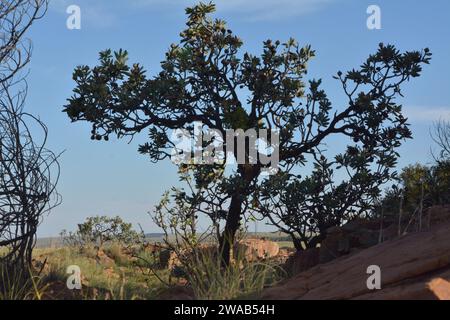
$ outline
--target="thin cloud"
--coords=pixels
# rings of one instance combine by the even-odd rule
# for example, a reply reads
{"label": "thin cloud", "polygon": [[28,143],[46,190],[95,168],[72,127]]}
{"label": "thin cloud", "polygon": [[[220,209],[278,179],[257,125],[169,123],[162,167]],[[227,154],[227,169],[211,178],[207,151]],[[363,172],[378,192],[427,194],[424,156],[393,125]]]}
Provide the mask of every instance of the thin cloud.
{"label": "thin cloud", "polygon": [[450,106],[443,107],[439,107],[433,106],[435,107],[423,106],[408,106],[403,108],[404,113],[408,118],[412,122],[427,122],[441,120],[439,119],[446,120],[450,120]]}

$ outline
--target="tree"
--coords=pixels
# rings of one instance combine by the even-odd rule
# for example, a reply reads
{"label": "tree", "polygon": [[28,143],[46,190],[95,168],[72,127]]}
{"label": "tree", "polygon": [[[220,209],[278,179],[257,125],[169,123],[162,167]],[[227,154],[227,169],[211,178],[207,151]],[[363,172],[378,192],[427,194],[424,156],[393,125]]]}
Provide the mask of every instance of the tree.
{"label": "tree", "polygon": [[[41,18],[45,14],[47,7],[47,1],[41,0],[14,0],[12,1],[3,1],[0,6],[0,24],[3,37],[0,47],[0,246],[6,251],[0,258],[0,262],[12,270],[20,272],[27,272],[31,266],[33,249],[35,244],[37,228],[44,215],[60,203],[60,198],[55,189],[59,178],[58,155],[45,148],[48,131],[44,123],[36,117],[24,111],[27,87],[22,70],[29,62],[31,54],[29,41],[22,38],[33,22]],[[40,139],[36,136],[41,133]]]}
{"label": "tree", "polygon": [[[450,127],[448,122],[444,120],[440,120],[434,123],[434,129],[431,133],[431,137],[438,147],[440,151],[438,156],[432,154],[435,161],[430,165],[414,164],[403,168],[399,176],[398,183],[388,189],[378,205],[374,209],[374,214],[380,216],[382,209],[384,217],[395,220],[393,221],[406,220],[406,224],[413,220],[416,212],[420,209],[425,209],[435,205],[445,205],[449,203],[450,195],[450,162],[449,155],[450,147],[449,143],[450,133]],[[400,206],[403,216],[399,219]]]}
{"label": "tree", "polygon": [[[367,181],[370,190],[377,191],[376,186],[390,179],[397,155],[396,149],[411,133],[396,99],[401,93],[400,85],[421,74],[423,64],[429,63],[432,54],[428,50],[400,53],[394,46],[380,44],[377,53],[369,57],[358,70],[337,74],[336,78],[340,83],[347,97],[346,105],[333,109],[332,104],[322,89],[320,80],[310,80],[308,91],[304,82],[309,60],[314,56],[314,51],[308,46],[301,47],[293,38],[284,43],[268,40],[264,42],[262,56],[239,52],[243,42],[228,29],[224,21],[209,17],[215,9],[214,4],[201,3],[187,10],[187,27],[181,34],[180,43],[171,45],[161,66],[162,70],[154,78],[147,78],[145,69],[138,64],[128,65],[127,52],[106,50],[100,53],[100,63],[97,67],[78,66],[73,75],[76,87],[64,110],[72,121],[89,121],[92,125],[91,139],[106,140],[114,133],[118,138],[131,137],[145,130],[149,130],[149,141],[139,147],[140,153],[149,155],[151,160],[156,162],[171,156],[171,151],[176,145],[170,138],[171,130],[183,129],[190,137],[196,134],[196,122],[202,122],[202,130],[212,129],[226,137],[228,129],[256,130],[268,129],[271,133],[267,137],[257,136],[268,145],[275,132],[279,134],[279,143],[265,154],[279,156],[279,172],[272,180],[276,182],[279,177],[292,177],[293,170],[308,168],[308,164],[321,159],[326,137],[337,136],[349,138],[355,144],[329,164],[355,170],[354,179]],[[236,135],[232,141],[231,155],[227,152],[227,157],[238,158],[239,152],[245,151],[245,161],[236,165],[232,173],[228,175],[223,162],[206,165],[180,164],[181,169],[192,173],[195,190],[206,190],[192,195],[180,193],[187,205],[197,206],[198,210],[213,218],[213,222],[222,226],[220,241],[224,262],[229,261],[231,246],[245,214],[265,204],[256,195],[263,192],[265,178],[262,173],[268,168],[260,159],[265,152],[260,152],[255,164],[248,142],[242,150],[238,150]],[[351,196],[344,208],[352,208],[355,197]],[[347,184],[342,193],[352,192],[351,183]],[[373,173],[371,167],[382,167]],[[284,191],[284,185],[280,185],[279,193]]]}
{"label": "tree", "polygon": [[124,222],[119,216],[111,218],[106,216],[96,216],[92,217],[88,217],[84,223],[78,224],[76,232],[67,232],[64,230],[61,234],[65,241],[73,245],[78,245],[82,247],[89,245],[97,246],[101,250],[105,244],[113,242],[123,245],[132,245],[138,243],[142,239],[143,235],[133,230],[131,223]]}
{"label": "tree", "polygon": [[432,132],[431,136],[433,140],[437,145],[440,149],[439,157],[435,158],[436,160],[440,159],[445,160],[450,158],[450,122],[445,120],[441,119],[434,124],[434,132]]}
{"label": "tree", "polygon": [[[390,222],[401,223],[406,230],[413,221],[418,222],[418,218],[426,209],[436,205],[446,205],[450,203],[450,161],[446,160],[440,160],[432,165],[423,165],[419,164],[411,165],[403,168],[399,176],[399,183],[394,185],[386,191],[380,202],[376,205],[373,211],[374,216],[381,216],[381,211],[383,211],[383,219]],[[420,223],[416,226],[420,229]],[[400,217],[400,211],[402,212]]]}
{"label": "tree", "polygon": [[[60,203],[60,198],[56,190],[56,186],[59,179],[59,172],[58,155],[45,148],[47,137],[47,128],[39,119],[23,111],[23,105],[27,93],[21,91],[12,97],[9,91],[3,91],[3,98],[0,102],[0,246],[6,248],[7,254],[1,257],[1,261],[25,270],[31,265],[32,257],[32,249],[34,248],[37,228],[44,215]],[[34,137],[29,128],[33,126],[42,130],[43,137],[40,141]]]}
{"label": "tree", "polygon": [[350,178],[339,183],[335,182],[333,166],[344,166],[337,160],[330,162],[325,158],[317,159],[312,175],[303,178],[297,175],[284,173],[271,177],[263,183],[257,194],[259,205],[252,210],[260,213],[274,225],[284,232],[290,235],[296,249],[300,251],[309,248],[314,248],[324,239],[327,229],[333,226],[337,226],[355,217],[360,217],[368,214],[380,192],[380,185],[392,177],[385,166],[380,165],[375,172],[371,172],[364,156],[359,155],[353,158],[347,155],[354,162],[347,164],[346,168]]}
{"label": "tree", "polygon": [[20,77],[19,72],[30,62],[31,54],[31,41],[24,38],[26,33],[34,22],[42,18],[46,13],[48,4],[48,0],[12,0],[8,1],[2,1],[0,8],[0,26],[1,30],[0,55],[0,82],[5,85],[11,82],[16,75]]}

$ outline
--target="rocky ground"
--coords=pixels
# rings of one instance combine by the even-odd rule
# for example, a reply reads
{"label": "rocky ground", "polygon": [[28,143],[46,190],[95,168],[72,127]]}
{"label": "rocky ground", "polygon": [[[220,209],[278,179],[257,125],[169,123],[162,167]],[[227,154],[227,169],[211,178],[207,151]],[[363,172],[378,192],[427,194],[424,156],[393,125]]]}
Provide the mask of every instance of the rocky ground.
{"label": "rocky ground", "polygon": [[[284,281],[265,289],[255,297],[263,299],[433,299],[450,299],[450,207],[433,207],[425,212],[420,221],[420,229],[416,221],[400,230],[394,221],[380,221],[354,220],[341,227],[335,227],[328,230],[326,238],[319,247],[296,253],[293,249],[282,248],[275,242],[265,239],[245,239],[235,245],[234,251],[239,253],[239,260],[250,264],[262,262],[277,266],[284,271]],[[82,252],[75,252],[67,247],[54,250],[36,250],[35,269],[41,269],[45,282],[44,299],[195,299],[194,289],[187,284],[186,280],[173,275],[173,271],[180,264],[178,255],[159,246],[149,245],[138,257],[120,248],[114,247],[99,251],[86,250]],[[67,278],[65,270],[68,264],[81,265],[83,290],[79,291],[68,290],[65,282]],[[368,266],[378,266],[381,272],[381,289],[370,290],[367,286]],[[143,263],[142,257],[158,269],[158,276]],[[207,251],[209,248],[206,244],[203,249]]]}
{"label": "rocky ground", "polygon": [[[424,225],[422,230],[400,235],[391,232],[387,240],[371,246],[369,242],[364,243],[365,249],[355,248],[350,245],[352,241],[358,238],[349,230],[345,233],[345,227],[338,230],[332,230],[331,236],[334,240],[324,241],[329,246],[297,254],[291,258],[291,265],[294,276],[273,287],[266,290],[262,295],[262,299],[281,299],[285,300],[302,299],[377,299],[389,300],[410,299],[441,299],[450,300],[450,207],[433,207],[424,218]],[[367,286],[368,275],[367,268],[372,265],[379,266],[381,271],[381,289],[369,290]],[[335,253],[337,258],[328,261],[330,251]],[[368,240],[367,233],[363,238]],[[359,228],[359,235],[363,229]],[[365,229],[370,233],[370,228]]]}

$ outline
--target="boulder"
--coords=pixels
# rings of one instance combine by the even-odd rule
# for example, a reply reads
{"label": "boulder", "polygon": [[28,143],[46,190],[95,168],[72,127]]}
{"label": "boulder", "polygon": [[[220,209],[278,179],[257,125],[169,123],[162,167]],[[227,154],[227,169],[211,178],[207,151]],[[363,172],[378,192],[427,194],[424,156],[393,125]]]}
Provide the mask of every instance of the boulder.
{"label": "boulder", "polygon": [[276,256],[274,260],[278,265],[282,265],[286,264],[293,254],[295,254],[295,249],[293,250],[291,250],[287,248],[280,248],[278,255]]}
{"label": "boulder", "polygon": [[218,251],[218,249],[216,245],[209,244],[205,243],[200,245],[194,249],[193,248],[187,249],[189,248],[182,249],[178,252],[168,249],[163,249],[159,248],[159,257],[160,267],[172,270],[176,267],[180,267],[182,261],[189,264],[189,261],[195,261],[198,259],[216,259]]}
{"label": "boulder", "polygon": [[348,235],[350,248],[356,248],[360,249],[363,248],[368,248],[372,246],[377,245],[380,241],[380,231],[378,230],[375,231],[367,229],[361,229],[351,233]]}
{"label": "boulder", "polygon": [[[289,279],[274,287],[265,290],[262,295],[262,299],[407,299],[424,298],[439,299],[448,299],[450,275],[450,221],[429,230],[408,234],[349,255],[344,256],[325,264],[318,265]],[[366,283],[368,278],[367,268],[372,265],[380,266],[381,272],[381,290],[369,290]]]}
{"label": "boulder", "polygon": [[248,261],[254,261],[275,258],[278,254],[280,250],[279,245],[275,242],[264,239],[244,239],[235,244],[234,249],[234,254],[236,259],[242,258]]}
{"label": "boulder", "polygon": [[337,226],[328,229],[325,239],[321,242],[320,259],[320,263],[325,263],[347,254],[374,246],[381,242],[392,239],[398,236],[398,231],[396,226],[386,221],[383,222],[383,228],[381,228],[381,221],[378,219],[370,220],[359,218],[355,218],[341,227]]}
{"label": "boulder", "polygon": [[285,264],[285,269],[291,276],[296,275],[313,267],[319,264],[320,254],[320,248],[311,248],[313,249],[308,249],[304,251],[298,251],[291,255],[288,259]]}
{"label": "boulder", "polygon": [[325,263],[335,259],[350,252],[350,243],[349,238],[346,234],[342,227],[335,227],[328,229],[325,239],[321,242],[320,246],[319,263]]}

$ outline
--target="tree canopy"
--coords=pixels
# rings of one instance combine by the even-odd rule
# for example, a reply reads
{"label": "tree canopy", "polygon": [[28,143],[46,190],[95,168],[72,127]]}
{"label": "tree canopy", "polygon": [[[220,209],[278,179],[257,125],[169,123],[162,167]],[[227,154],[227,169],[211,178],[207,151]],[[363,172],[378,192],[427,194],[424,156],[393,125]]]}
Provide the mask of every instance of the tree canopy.
{"label": "tree canopy", "polygon": [[[180,170],[185,181],[193,182],[191,190],[178,190],[175,195],[178,206],[181,202],[193,208],[192,212],[208,214],[215,226],[224,227],[219,238],[227,261],[230,246],[245,214],[261,214],[290,234],[296,240],[308,240],[305,234],[320,233],[328,227],[340,223],[352,214],[361,214],[370,206],[372,197],[380,193],[380,186],[395,176],[397,149],[403,140],[412,136],[398,99],[402,95],[401,86],[411,79],[420,76],[423,64],[428,64],[431,58],[430,50],[401,52],[392,45],[379,44],[377,52],[369,56],[360,67],[346,72],[338,72],[334,77],[341,86],[346,98],[345,104],[334,105],[328,98],[320,80],[306,80],[307,66],[316,53],[310,46],[301,46],[294,38],[284,42],[268,40],[264,42],[262,55],[256,55],[240,50],[244,42],[231,31],[223,20],[210,17],[215,10],[214,4],[201,3],[186,10],[187,18],[186,29],[181,32],[179,43],[171,45],[161,65],[161,71],[150,78],[141,64],[129,64],[127,51],[106,50],[100,53],[99,63],[96,67],[78,66],[73,75],[76,87],[64,110],[72,121],[86,121],[92,124],[91,139],[108,140],[110,136],[131,137],[147,129],[150,140],[139,147],[139,153],[148,155],[153,162],[170,157],[174,143],[170,138],[170,130],[183,129],[194,135],[194,123],[201,122],[205,128],[217,130],[225,136],[227,129],[268,129],[279,133],[279,171],[268,177],[262,175],[265,164],[249,162],[248,145],[246,149],[246,163],[237,165],[231,174],[225,171],[225,164],[201,165],[180,164]],[[326,154],[326,141],[331,135],[348,140],[348,145],[343,152],[331,157]],[[334,174],[339,170],[347,177],[337,184]],[[312,168],[311,174],[304,174]]]}

